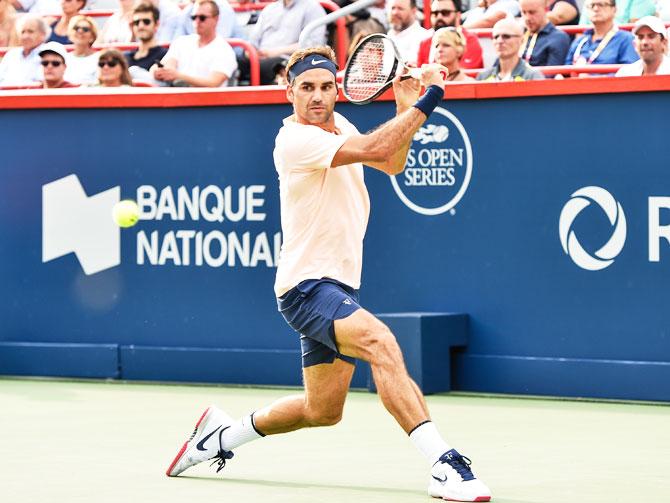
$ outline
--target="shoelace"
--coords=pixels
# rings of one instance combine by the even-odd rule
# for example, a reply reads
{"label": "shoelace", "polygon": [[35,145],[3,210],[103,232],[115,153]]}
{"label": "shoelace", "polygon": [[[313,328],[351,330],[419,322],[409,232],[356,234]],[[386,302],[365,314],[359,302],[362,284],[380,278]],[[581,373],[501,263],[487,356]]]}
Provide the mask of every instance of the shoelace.
{"label": "shoelace", "polygon": [[219,433],[219,449],[216,455],[212,459],[213,461],[210,465],[218,464],[216,471],[218,473],[224,468],[227,460],[233,458],[234,454],[232,451],[228,451],[223,449],[222,442],[222,437],[223,431],[228,428],[223,428]]}
{"label": "shoelace", "polygon": [[453,453],[450,451],[440,458],[441,462],[449,464],[461,477],[465,481],[472,480],[475,478],[470,468],[472,463],[470,459],[457,453]]}

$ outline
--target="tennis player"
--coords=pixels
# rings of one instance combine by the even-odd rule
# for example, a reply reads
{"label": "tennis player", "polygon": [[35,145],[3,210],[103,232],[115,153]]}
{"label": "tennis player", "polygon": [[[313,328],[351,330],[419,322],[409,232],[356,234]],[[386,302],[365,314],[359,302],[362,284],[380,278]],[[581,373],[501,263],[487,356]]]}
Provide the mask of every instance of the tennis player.
{"label": "tennis player", "polygon": [[[431,465],[429,491],[431,496],[460,501],[490,501],[490,491],[470,470],[470,461],[446,443],[431,420],[422,393],[407,373],[400,348],[388,327],[359,305],[363,241],[368,220],[370,203],[363,176],[363,164],[392,175],[402,172],[413,136],[443,97],[445,80],[444,68],[436,64],[422,66],[421,80],[396,78],[393,85],[398,115],[371,133],[361,134],[346,118],[334,111],[337,95],[335,54],[328,46],[295,51],[287,64],[288,82],[287,97],[293,106],[294,114],[285,119],[276,139],[274,159],[279,178],[283,240],[275,285],[279,310],[291,327],[300,334],[305,393],[284,398],[236,421],[214,406],[209,407],[200,418],[191,437],[180,450],[167,471],[167,476],[174,476],[202,461],[213,459],[220,471],[236,447],[261,437],[293,431],[301,428],[333,425],[339,422],[354,370],[354,359],[361,359],[370,363],[377,390],[382,402]],[[427,91],[419,98],[422,83]]]}

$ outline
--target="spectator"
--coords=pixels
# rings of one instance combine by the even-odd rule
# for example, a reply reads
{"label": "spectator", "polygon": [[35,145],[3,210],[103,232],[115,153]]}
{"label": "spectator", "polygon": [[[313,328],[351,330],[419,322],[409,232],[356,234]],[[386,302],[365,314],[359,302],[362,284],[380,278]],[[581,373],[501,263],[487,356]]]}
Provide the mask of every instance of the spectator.
{"label": "spectator", "polygon": [[86,0],[61,0],[61,8],[62,14],[60,18],[50,25],[51,31],[51,35],[48,41],[54,41],[63,44],[70,44],[72,43],[68,36],[68,29],[70,20],[84,8],[86,4]]}
{"label": "spectator", "polygon": [[16,24],[16,11],[15,9],[8,0],[0,0],[0,47],[16,46],[19,45]]}
{"label": "spectator", "polygon": [[523,30],[515,20],[507,18],[497,22],[493,28],[492,35],[494,49],[498,57],[492,68],[486,70],[477,75],[477,80],[482,81],[514,81],[537,80],[544,79],[544,75],[538,70],[532,67],[522,60],[519,54],[523,34]]}
{"label": "spectator", "polygon": [[102,87],[121,87],[132,86],[132,80],[128,70],[128,66],[124,55],[119,51],[111,48],[100,53],[98,64],[99,69],[97,86]]}
{"label": "spectator", "polygon": [[496,22],[507,17],[517,17],[521,14],[517,0],[479,0],[479,6],[464,13],[465,19],[463,25],[467,28],[490,28],[494,26]]}
{"label": "spectator", "polygon": [[31,15],[27,15],[20,18],[17,24],[18,33],[21,46],[9,50],[0,63],[0,86],[29,86],[41,82],[42,76],[39,53],[39,49],[48,36],[49,29],[46,23],[39,17]]}
{"label": "spectator", "polygon": [[[433,30],[437,30],[444,27],[461,27],[460,31],[465,38],[465,51],[460,61],[461,68],[483,68],[483,62],[482,49],[477,36],[468,32],[461,25],[461,0],[434,0],[431,5],[431,21]],[[433,39],[430,37],[421,42],[417,58],[417,67],[435,60],[431,55],[434,51]]]}
{"label": "spectator", "polygon": [[[642,17],[656,14],[656,4],[655,0],[619,0],[616,11],[615,22],[620,24],[631,23]],[[590,20],[587,9],[581,13],[580,24],[590,24]]]}
{"label": "spectator", "polygon": [[98,43],[109,44],[123,44],[131,42],[132,38],[132,32],[130,27],[132,20],[134,0],[119,0],[119,9],[111,16],[107,19],[99,36]]}
{"label": "spectator", "polygon": [[417,11],[416,0],[391,0],[389,16],[389,22],[390,28],[388,34],[391,39],[396,43],[401,56],[406,63],[415,64],[417,58],[419,47],[422,41],[432,34],[420,25],[416,17]]}
{"label": "spectator", "polygon": [[[298,41],[303,28],[312,21],[324,17],[325,13],[317,0],[278,0],[269,4],[262,10],[257,22],[250,35],[250,42],[257,48],[260,59],[260,74],[261,84],[273,84],[277,76],[281,74],[290,55],[299,48]],[[305,42],[305,47],[324,45],[326,40],[326,26],[320,26],[310,33]],[[246,81],[249,77],[249,59],[245,56],[240,59],[241,78]]]}
{"label": "spectator", "polygon": [[667,37],[668,33],[663,22],[658,17],[652,16],[647,16],[638,20],[635,24],[633,29],[633,33],[635,37],[635,48],[640,56],[640,60],[630,64],[622,66],[615,75],[619,77],[626,76],[665,75],[670,74],[670,57],[667,56],[668,44]]}
{"label": "spectator", "polygon": [[555,25],[574,25],[579,24],[580,14],[578,5],[576,0],[550,0],[548,7],[547,18]]}
{"label": "spectator", "polygon": [[563,65],[570,45],[569,35],[558,29],[548,20],[545,8],[545,0],[520,0],[520,6],[526,30],[523,37],[521,47],[523,59],[532,66],[546,66]]}
{"label": "spectator", "polygon": [[614,0],[587,0],[585,7],[589,15],[589,19],[593,25],[593,29],[587,29],[582,36],[573,41],[566,57],[565,63],[574,65],[601,64],[614,64],[631,63],[637,60],[638,56],[633,46],[633,36],[628,32],[619,30],[614,21],[616,6]]}
{"label": "spectator", "polygon": [[225,85],[234,75],[237,68],[237,63],[234,52],[228,43],[216,33],[219,14],[218,5],[212,0],[204,0],[198,3],[193,19],[196,34],[181,36],[172,43],[169,50],[162,60],[160,65],[154,65],[151,70],[156,80],[179,86],[212,87],[220,87]]}
{"label": "spectator", "polygon": [[[246,38],[245,33],[239,25],[234,10],[227,0],[215,0],[219,9],[219,20],[217,24],[217,34],[225,39],[230,38]],[[176,36],[189,35],[194,33],[194,26],[191,17],[196,9],[198,0],[194,0],[187,4],[180,13],[175,31]]]}
{"label": "spectator", "polygon": [[98,35],[97,25],[93,19],[84,15],[77,15],[71,19],[69,26],[68,35],[74,46],[73,51],[68,54],[65,79],[75,84],[91,84],[97,82],[98,67],[97,66],[99,54],[94,51],[92,47]]}
{"label": "spectator", "polygon": [[437,30],[432,38],[435,49],[435,53],[434,62],[441,64],[448,69],[449,73],[446,80],[448,82],[453,82],[474,81],[474,79],[468,76],[461,70],[460,61],[464,53],[466,45],[465,37],[461,34],[459,28],[449,27],[445,27]]}
{"label": "spectator", "polygon": [[138,67],[148,71],[155,62],[162,60],[167,53],[167,49],[158,45],[157,34],[160,30],[160,25],[159,21],[160,11],[153,3],[144,2],[137,5],[133,10],[132,23],[132,29],[133,35],[139,46],[137,50],[126,53],[126,56],[129,67]]}
{"label": "spectator", "polygon": [[43,87],[46,89],[78,87],[64,80],[64,74],[66,70],[66,62],[67,52],[64,46],[58,42],[50,41],[42,46],[39,55],[41,59],[41,65],[43,69]]}
{"label": "spectator", "polygon": [[179,31],[182,20],[182,10],[178,7],[177,2],[170,0],[142,0],[133,4],[136,6],[140,3],[147,1],[158,9],[160,22],[158,26],[158,31],[155,37],[158,42],[170,42],[180,35]]}

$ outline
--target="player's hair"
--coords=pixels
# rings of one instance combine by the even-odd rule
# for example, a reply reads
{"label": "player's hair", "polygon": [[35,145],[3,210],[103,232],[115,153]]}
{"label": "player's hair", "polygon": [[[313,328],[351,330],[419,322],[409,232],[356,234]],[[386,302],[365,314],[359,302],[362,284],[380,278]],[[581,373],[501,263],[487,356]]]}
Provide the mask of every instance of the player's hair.
{"label": "player's hair", "polygon": [[159,9],[151,3],[147,2],[141,2],[135,6],[133,10],[133,14],[144,13],[151,13],[153,18],[154,22],[155,23],[159,21],[160,13]]}
{"label": "player's hair", "polygon": [[295,63],[311,55],[317,55],[322,56],[337,64],[335,53],[331,47],[327,46],[318,46],[315,47],[300,49],[294,52],[289,59],[286,66],[286,73],[288,74]]}
{"label": "player's hair", "polygon": [[201,0],[197,2],[199,6],[200,5],[208,4],[211,6],[212,14],[213,17],[218,17],[220,12],[219,8],[217,4],[214,0]]}

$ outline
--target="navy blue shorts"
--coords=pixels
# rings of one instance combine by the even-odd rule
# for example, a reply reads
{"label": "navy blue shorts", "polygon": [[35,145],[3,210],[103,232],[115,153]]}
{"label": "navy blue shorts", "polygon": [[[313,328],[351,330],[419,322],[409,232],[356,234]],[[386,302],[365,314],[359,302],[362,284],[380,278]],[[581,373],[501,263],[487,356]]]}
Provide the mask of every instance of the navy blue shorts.
{"label": "navy blue shorts", "polygon": [[324,279],[303,281],[277,299],[278,309],[290,326],[301,335],[300,339],[302,351],[302,367],[307,367],[323,363],[332,363],[336,357],[354,365],[354,358],[343,355],[339,352],[335,339],[334,326],[334,320],[345,318],[360,308],[358,291],[333,279],[325,278]]}

